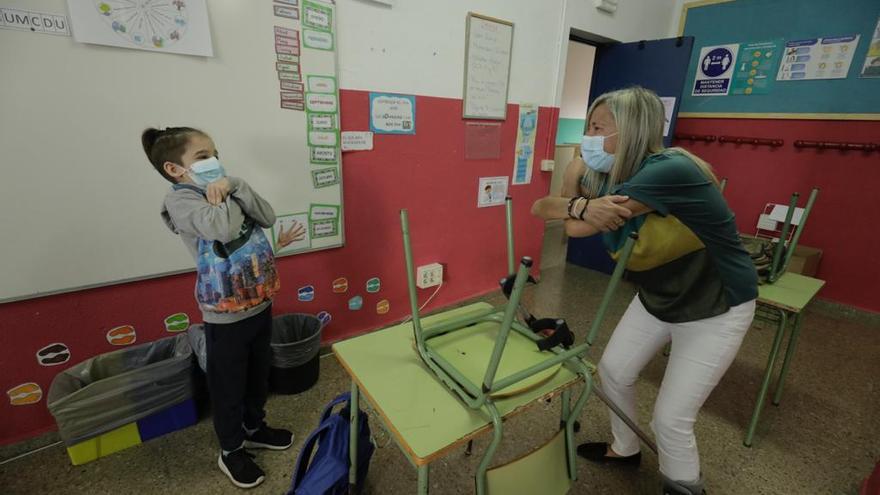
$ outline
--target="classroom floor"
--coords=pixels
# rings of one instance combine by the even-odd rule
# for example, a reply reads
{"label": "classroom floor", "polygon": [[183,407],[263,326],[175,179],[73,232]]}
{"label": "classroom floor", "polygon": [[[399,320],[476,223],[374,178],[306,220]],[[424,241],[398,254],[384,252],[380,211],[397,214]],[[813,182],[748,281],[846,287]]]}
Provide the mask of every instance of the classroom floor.
{"label": "classroom floor", "polygon": [[[780,407],[767,406],[752,449],[742,447],[743,432],[751,413],[773,335],[770,329],[756,324],[747,336],[735,362],[703,408],[695,428],[709,494],[856,494],[858,485],[880,457],[880,324],[876,317],[817,302],[806,313],[802,336]],[[217,448],[209,418],[194,426],[82,466],[71,466],[61,445],[52,447],[0,466],[0,490],[7,494],[53,493],[64,494],[157,494],[175,491],[189,494],[240,493],[217,469]],[[286,452],[257,452],[257,461],[268,473],[265,483],[249,493],[278,494],[286,491],[299,446],[315,425],[324,403],[350,386],[346,375],[332,356],[321,359],[321,376],[317,386],[298,396],[271,396],[267,409],[271,424],[293,429],[299,441]],[[525,303],[537,316],[564,316],[582,339],[588,322],[608,279],[605,275],[561,263],[543,271],[540,285],[527,289]],[[633,494],[657,493],[657,458],[646,449],[640,470],[598,466],[578,460],[579,479],[570,493]],[[415,493],[417,474],[376,421],[370,421],[380,447],[372,459],[365,494]],[[509,461],[550,438],[558,421],[558,403],[536,405],[510,421],[496,462]],[[431,494],[464,494],[473,492],[473,473],[488,439],[483,436],[474,445],[475,456],[466,457],[462,449],[431,465]],[[647,426],[666,360],[659,354],[644,371],[638,384],[640,424]],[[609,439],[608,413],[596,398],[591,398],[580,420],[583,426],[577,441]],[[600,342],[590,356],[596,360],[633,293],[622,287],[611,308]],[[0,459],[8,459],[23,451],[58,440],[53,434],[26,443],[0,449]],[[494,303],[502,302],[498,294],[484,298]]]}

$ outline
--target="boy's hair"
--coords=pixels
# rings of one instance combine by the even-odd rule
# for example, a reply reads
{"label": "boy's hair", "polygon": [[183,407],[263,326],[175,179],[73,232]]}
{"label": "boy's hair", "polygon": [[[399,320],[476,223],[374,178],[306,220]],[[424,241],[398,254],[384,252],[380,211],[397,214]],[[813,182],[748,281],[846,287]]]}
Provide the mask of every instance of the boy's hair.
{"label": "boy's hair", "polygon": [[165,162],[179,163],[189,139],[192,134],[199,134],[207,136],[203,131],[188,127],[169,127],[162,130],[154,128],[149,128],[143,131],[141,138],[143,149],[153,167],[167,180],[173,183],[178,181],[167,173],[164,169]]}

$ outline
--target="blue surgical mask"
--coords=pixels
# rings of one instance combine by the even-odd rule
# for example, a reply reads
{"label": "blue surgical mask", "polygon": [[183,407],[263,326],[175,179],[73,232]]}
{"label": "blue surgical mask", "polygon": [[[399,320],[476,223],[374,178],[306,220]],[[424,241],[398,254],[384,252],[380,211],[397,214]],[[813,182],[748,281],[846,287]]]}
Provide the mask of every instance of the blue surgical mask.
{"label": "blue surgical mask", "polygon": [[201,160],[192,164],[188,171],[190,177],[196,185],[204,187],[211,183],[221,179],[226,176],[224,169],[216,157],[212,157],[207,159]]}
{"label": "blue surgical mask", "polygon": [[618,134],[614,133],[608,136],[603,136],[599,135],[595,136],[584,135],[581,147],[581,154],[582,158],[588,167],[597,172],[604,173],[610,172],[613,166],[615,160],[614,155],[604,151],[604,142],[606,138]]}

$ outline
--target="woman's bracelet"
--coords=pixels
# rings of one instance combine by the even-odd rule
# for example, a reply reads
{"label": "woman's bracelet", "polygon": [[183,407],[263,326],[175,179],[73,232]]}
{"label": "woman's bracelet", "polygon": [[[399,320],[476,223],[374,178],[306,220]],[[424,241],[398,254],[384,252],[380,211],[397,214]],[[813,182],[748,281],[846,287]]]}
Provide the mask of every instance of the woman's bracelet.
{"label": "woman's bracelet", "polygon": [[573,210],[574,203],[581,197],[577,196],[576,196],[571,198],[568,202],[567,211],[568,216],[573,219],[577,219],[577,217],[574,213]]}
{"label": "woman's bracelet", "polygon": [[578,219],[582,221],[584,220],[584,216],[587,211],[588,205],[590,201],[590,198],[588,198],[584,197],[585,201],[585,203],[578,216]]}
{"label": "woman's bracelet", "polygon": [[[583,216],[586,210],[587,206],[589,202],[589,198],[582,196],[575,196],[570,199],[568,203],[567,213],[570,218],[578,220],[583,220]],[[582,202],[584,202],[583,207],[578,215],[576,212],[578,208]]]}

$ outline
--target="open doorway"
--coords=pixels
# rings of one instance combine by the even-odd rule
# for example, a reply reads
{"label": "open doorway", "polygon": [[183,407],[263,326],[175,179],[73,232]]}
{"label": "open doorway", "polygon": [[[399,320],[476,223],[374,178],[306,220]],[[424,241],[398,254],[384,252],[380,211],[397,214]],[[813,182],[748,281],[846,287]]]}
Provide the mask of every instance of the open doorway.
{"label": "open doorway", "polygon": [[[564,172],[567,165],[573,158],[580,144],[584,128],[596,51],[595,46],[579,40],[572,36],[568,42],[567,53],[554,158],[556,164],[551,178],[550,195],[558,196],[561,192]],[[542,254],[542,269],[551,268],[565,263],[567,241],[562,220],[546,221]]]}

